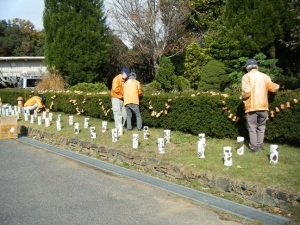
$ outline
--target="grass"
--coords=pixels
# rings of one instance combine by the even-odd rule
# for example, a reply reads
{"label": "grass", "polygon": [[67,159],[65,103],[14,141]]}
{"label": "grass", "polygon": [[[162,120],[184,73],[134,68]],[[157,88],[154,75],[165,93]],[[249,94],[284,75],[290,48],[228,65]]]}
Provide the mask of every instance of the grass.
{"label": "grass", "polygon": [[[85,117],[74,115],[74,122],[79,122],[80,134],[74,134],[74,127],[68,124],[68,114],[54,112],[52,121],[50,127],[45,127],[45,124],[37,125],[37,118],[32,125],[29,121],[25,121],[22,114],[18,125],[24,125],[53,133],[58,133],[66,137],[73,137],[110,148],[117,149],[127,152],[134,152],[145,157],[155,157],[161,160],[173,162],[182,168],[180,169],[191,170],[196,173],[208,173],[217,176],[227,177],[233,180],[240,182],[253,183],[261,187],[267,187],[299,195],[300,193],[300,148],[284,145],[279,145],[278,149],[279,155],[279,160],[277,164],[270,164],[269,159],[269,154],[270,144],[278,144],[276,143],[265,143],[264,150],[254,153],[245,152],[243,156],[237,155],[235,150],[236,146],[236,140],[230,139],[217,139],[206,136],[206,141],[205,158],[201,159],[197,158],[197,145],[198,137],[193,135],[187,134],[177,131],[171,131],[171,142],[165,145],[165,154],[158,154],[157,138],[163,137],[163,129],[150,128],[150,134],[149,139],[143,139],[143,132],[135,130],[131,131],[124,131],[124,133],[117,142],[112,142],[111,131],[114,125],[112,122],[108,122],[108,130],[102,134],[101,127],[102,120],[93,118],[89,119],[89,127],[96,126],[97,139],[91,139],[89,129],[83,127]],[[233,165],[229,167],[224,166],[223,161],[223,146],[231,146],[233,150]],[[137,150],[132,150],[132,134],[139,133],[139,146]],[[55,121],[58,114],[61,114],[62,122],[62,130],[57,132]],[[202,186],[196,181],[191,181],[191,186]],[[125,161],[123,167],[129,167]]]}

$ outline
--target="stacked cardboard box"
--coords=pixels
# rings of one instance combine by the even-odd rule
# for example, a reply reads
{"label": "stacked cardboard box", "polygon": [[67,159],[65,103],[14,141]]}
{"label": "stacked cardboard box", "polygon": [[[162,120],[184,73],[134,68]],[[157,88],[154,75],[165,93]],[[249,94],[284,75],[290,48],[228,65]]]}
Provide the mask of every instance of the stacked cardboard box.
{"label": "stacked cardboard box", "polygon": [[18,127],[17,118],[14,116],[1,116],[0,119],[0,139],[7,139],[18,138]]}

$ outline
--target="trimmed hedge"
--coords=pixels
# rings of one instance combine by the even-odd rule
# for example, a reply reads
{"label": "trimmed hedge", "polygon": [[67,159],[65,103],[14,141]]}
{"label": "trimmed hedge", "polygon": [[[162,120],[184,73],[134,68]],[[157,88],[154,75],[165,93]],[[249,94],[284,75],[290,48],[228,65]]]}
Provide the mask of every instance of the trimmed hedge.
{"label": "trimmed hedge", "polygon": [[[244,108],[243,103],[239,98],[239,94],[233,94],[227,97],[217,93],[207,93],[194,94],[188,93],[172,93],[155,95],[145,93],[140,102],[140,108],[144,125],[160,128],[182,131],[196,135],[200,133],[204,133],[208,136],[218,138],[235,138],[238,136],[248,137],[244,115]],[[300,146],[300,89],[292,91],[281,91],[275,94],[269,94],[269,108],[270,110],[265,139],[270,142]],[[50,92],[44,93],[46,101],[45,104],[48,109],[52,105],[51,111],[64,112],[68,114],[73,114],[77,113],[86,116],[111,121],[113,120],[113,114],[111,108],[111,100],[109,94],[89,94],[69,92],[58,93]],[[17,96],[22,96],[26,100],[35,93],[19,89],[0,89],[0,95],[3,103],[8,103],[12,105],[17,105]],[[270,111],[274,111],[273,118]]]}

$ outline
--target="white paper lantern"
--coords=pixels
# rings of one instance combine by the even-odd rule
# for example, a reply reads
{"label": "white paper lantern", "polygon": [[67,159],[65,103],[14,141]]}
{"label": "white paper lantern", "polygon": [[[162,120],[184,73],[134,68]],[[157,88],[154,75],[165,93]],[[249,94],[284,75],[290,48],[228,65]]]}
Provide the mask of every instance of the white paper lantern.
{"label": "white paper lantern", "polygon": [[278,163],[278,145],[274,144],[272,145],[270,145],[270,162],[271,164],[275,164]]}
{"label": "white paper lantern", "polygon": [[60,131],[61,129],[61,121],[57,120],[56,123],[57,131]]}
{"label": "white paper lantern", "polygon": [[113,128],[112,131],[112,142],[117,142],[118,138],[118,132],[117,128]]}
{"label": "white paper lantern", "polygon": [[144,135],[144,139],[149,139],[149,127],[148,126],[144,126],[143,129]]}
{"label": "white paper lantern", "polygon": [[137,149],[138,147],[139,138],[139,134],[133,134],[132,139],[133,146],[132,144],[133,148],[133,149]]}
{"label": "white paper lantern", "polygon": [[158,149],[158,153],[163,154],[165,153],[165,139],[163,138],[159,138],[157,139]]}
{"label": "white paper lantern", "polygon": [[198,135],[199,138],[198,143],[197,154],[198,158],[205,158],[205,153],[206,143],[205,134],[202,133]]}
{"label": "white paper lantern", "polygon": [[74,123],[74,132],[75,134],[79,134],[79,123]]}
{"label": "white paper lantern", "polygon": [[93,125],[91,128],[90,126],[90,135],[92,139],[95,139],[96,137],[96,129]]}
{"label": "white paper lantern", "polygon": [[107,128],[107,121],[102,121],[102,131],[103,133],[106,132]]}
{"label": "white paper lantern", "polygon": [[89,126],[89,118],[85,118],[84,121],[84,128],[88,128]]}
{"label": "white paper lantern", "polygon": [[165,144],[170,143],[171,133],[171,131],[169,130],[164,130],[164,134]]}
{"label": "white paper lantern", "polygon": [[74,116],[72,115],[70,116],[69,117],[69,125],[71,125],[72,126],[74,122]]}
{"label": "white paper lantern", "polygon": [[45,120],[45,126],[48,127],[50,126],[50,121],[49,117],[46,117]]}
{"label": "white paper lantern", "polygon": [[227,166],[232,166],[232,148],[227,146],[223,148],[224,152],[224,165]]}
{"label": "white paper lantern", "polygon": [[40,116],[38,116],[38,125],[41,125],[42,123],[42,117]]}
{"label": "white paper lantern", "polygon": [[244,155],[244,137],[237,137],[237,154],[240,155]]}

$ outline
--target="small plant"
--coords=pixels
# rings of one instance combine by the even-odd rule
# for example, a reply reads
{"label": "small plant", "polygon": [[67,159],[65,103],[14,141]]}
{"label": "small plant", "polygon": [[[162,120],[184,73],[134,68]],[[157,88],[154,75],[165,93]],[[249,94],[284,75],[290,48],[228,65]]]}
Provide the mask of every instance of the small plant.
{"label": "small plant", "polygon": [[63,78],[60,74],[59,71],[52,67],[53,68],[48,68],[48,71],[51,73],[47,76],[46,76],[40,81],[36,84],[36,87],[37,91],[41,92],[42,91],[64,91],[65,89],[66,84]]}
{"label": "small plant", "polygon": [[69,88],[68,90],[73,91],[89,92],[93,93],[102,92],[107,92],[108,90],[107,86],[105,84],[101,83],[80,83],[76,85]]}

